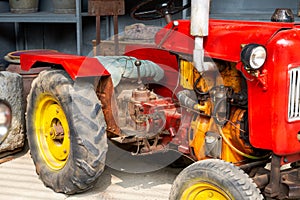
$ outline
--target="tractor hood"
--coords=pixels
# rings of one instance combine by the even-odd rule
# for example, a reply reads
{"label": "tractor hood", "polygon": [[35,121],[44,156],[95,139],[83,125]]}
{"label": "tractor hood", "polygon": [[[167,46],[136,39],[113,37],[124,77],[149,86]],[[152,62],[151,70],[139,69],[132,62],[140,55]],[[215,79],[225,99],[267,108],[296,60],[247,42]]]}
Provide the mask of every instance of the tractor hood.
{"label": "tractor hood", "polygon": [[[294,27],[294,23],[289,23],[246,21],[220,20],[209,20],[209,32],[208,36],[204,38],[204,47],[206,56],[214,58],[226,60],[234,62],[238,62],[240,59],[241,46],[250,43],[255,43],[263,45],[266,45],[271,38],[278,32],[282,30],[290,29]],[[162,48],[171,51],[183,54],[193,54],[194,44],[194,37],[190,35],[190,20],[179,20],[177,27],[172,22],[163,29],[157,33],[155,40],[156,44]]]}

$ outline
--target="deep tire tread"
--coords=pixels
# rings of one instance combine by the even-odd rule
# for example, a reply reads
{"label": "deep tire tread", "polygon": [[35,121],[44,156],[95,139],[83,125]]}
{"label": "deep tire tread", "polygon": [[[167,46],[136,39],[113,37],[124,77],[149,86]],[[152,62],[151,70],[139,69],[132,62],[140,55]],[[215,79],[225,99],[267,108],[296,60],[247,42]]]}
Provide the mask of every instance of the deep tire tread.
{"label": "deep tire tread", "polygon": [[106,130],[103,126],[98,133],[94,138],[94,142],[95,144],[99,144],[99,143],[102,139],[103,135],[105,134]]}
{"label": "deep tire tread", "polygon": [[54,191],[69,194],[79,193],[85,191],[93,186],[101,173],[104,170],[107,147],[106,138],[106,126],[100,103],[96,95],[92,84],[83,82],[73,82],[70,78],[67,73],[62,70],[51,70],[41,72],[37,78],[32,82],[32,89],[28,97],[27,118],[27,122],[28,132],[34,133],[33,110],[37,96],[43,93],[51,94],[57,98],[61,104],[67,116],[70,129],[70,135],[71,147],[69,157],[65,167],[57,172],[51,171],[37,152],[39,151],[33,134],[29,136],[29,144],[32,151],[32,157],[36,166],[37,172],[45,185],[51,187]]}
{"label": "deep tire tread", "polygon": [[77,166],[81,168],[88,176],[92,177],[96,175],[96,173],[95,168],[94,168],[85,161],[83,160],[77,160]]}
{"label": "deep tire tread", "polygon": [[[218,183],[221,187],[225,187],[235,198],[241,200],[262,200],[264,199],[259,190],[253,181],[244,171],[230,163],[228,163],[222,160],[213,159],[209,159],[196,162],[185,169],[178,175],[172,187],[170,195],[170,200],[175,200],[180,199],[181,194],[184,190],[184,185],[193,179],[198,178],[202,181],[203,176],[213,181]],[[220,179],[216,180],[213,179]]]}
{"label": "deep tire tread", "polygon": [[92,143],[87,140],[83,140],[82,143],[82,145],[86,147],[86,149],[92,153],[93,155],[97,157],[99,154],[99,149],[95,147]]}

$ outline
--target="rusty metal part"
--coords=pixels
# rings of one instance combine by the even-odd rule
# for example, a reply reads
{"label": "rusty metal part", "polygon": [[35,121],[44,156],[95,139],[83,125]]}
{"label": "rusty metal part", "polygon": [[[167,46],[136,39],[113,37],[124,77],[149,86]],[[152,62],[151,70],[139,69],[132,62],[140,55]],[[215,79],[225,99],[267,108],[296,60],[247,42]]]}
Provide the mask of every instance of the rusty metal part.
{"label": "rusty metal part", "polygon": [[[111,140],[115,141],[121,144],[128,144],[135,145],[137,148],[136,152],[132,154],[135,155],[143,155],[150,154],[154,152],[160,152],[166,150],[166,146],[162,144],[159,144],[159,141],[163,138],[158,135],[147,138],[143,137],[131,136],[127,137],[129,136],[115,137],[111,138]],[[151,145],[150,143],[149,141],[151,141]]]}
{"label": "rusty metal part", "polygon": [[280,165],[281,157],[274,154],[272,155],[271,166],[270,181],[268,185],[266,187],[264,191],[267,197],[271,197],[272,198],[277,197],[280,193]]}
{"label": "rusty metal part", "polygon": [[161,134],[162,134],[163,130],[173,127],[178,129],[180,122],[178,114],[177,109],[171,98],[158,98],[154,93],[147,89],[139,89],[140,85],[134,83],[135,89],[129,89],[133,87],[129,85],[126,87],[121,89],[117,87],[116,92],[118,109],[118,113],[116,121],[121,129],[123,134],[127,136],[135,136],[141,138],[147,138]]}
{"label": "rusty metal part", "polygon": [[[281,182],[284,186],[285,187],[280,187],[285,189],[282,193],[287,194],[283,197],[287,197],[289,199],[300,199],[300,168],[296,168],[298,169],[292,169],[287,171],[283,171],[281,177]],[[287,188],[287,193],[285,193],[286,191],[286,186]]]}
{"label": "rusty metal part", "polygon": [[118,17],[117,15],[113,15],[114,29],[114,35],[115,51],[115,55],[119,55],[119,43],[118,28]]}
{"label": "rusty metal part", "polygon": [[244,164],[240,165],[239,167],[243,170],[247,172],[253,169],[254,168],[256,169],[260,167],[264,167],[269,161],[270,163],[270,159],[268,157],[268,159],[257,161]]}
{"label": "rusty metal part", "polygon": [[270,171],[264,168],[260,168],[259,170],[255,169],[256,171],[254,177],[252,177],[253,182],[256,184],[257,188],[258,188],[262,191],[264,191],[264,188],[269,184],[270,178]]}
{"label": "rusty metal part", "polygon": [[259,175],[256,175],[253,179],[254,183],[256,183],[257,187],[260,189],[266,188],[264,187],[269,183],[270,175],[268,172],[270,171],[265,170],[267,171]]}
{"label": "rusty metal part", "polygon": [[[264,161],[255,162],[256,167],[253,168],[249,175],[253,180],[257,187],[262,190],[264,194],[267,198],[278,199],[300,199],[300,167],[292,164],[291,166],[284,169],[281,169],[280,161],[281,157],[273,154],[271,162],[271,170],[267,169],[262,165]],[[251,164],[251,163],[241,166],[242,170],[246,166]]]}
{"label": "rusty metal part", "polygon": [[154,140],[152,146],[149,142],[149,139],[145,138],[146,137],[142,138],[142,144],[143,146],[140,150],[140,145],[139,145],[136,153],[134,154],[136,155],[140,154],[141,155],[145,155],[150,154],[154,152],[162,151],[166,149],[164,145],[160,144],[158,144],[158,143],[161,138],[157,135]]}
{"label": "rusty metal part", "polygon": [[143,90],[142,90],[137,89],[133,91],[132,94],[133,101],[139,101],[144,102],[155,99],[157,97],[154,95],[148,90],[147,89]]}
{"label": "rusty metal part", "polygon": [[53,126],[50,131],[50,135],[52,139],[56,140],[60,140],[64,139],[64,132],[63,128],[61,124],[53,124]]}
{"label": "rusty metal part", "polygon": [[102,77],[99,81],[96,89],[96,93],[98,97],[102,104],[102,108],[107,126],[108,137],[110,138],[112,137],[121,136],[121,131],[116,122],[114,118],[113,110],[117,110],[113,108],[117,107],[114,103],[114,97],[113,99],[114,93],[114,89],[111,77]]}
{"label": "rusty metal part", "polygon": [[89,15],[94,16],[98,16],[117,15],[124,15],[125,13],[125,5],[124,0],[109,0],[111,1],[103,0],[89,0],[88,3],[88,11]]}
{"label": "rusty metal part", "polygon": [[151,145],[150,145],[148,140],[144,138],[143,142],[144,146],[145,147],[141,148],[140,153],[142,154],[146,154],[152,152],[152,153],[154,152],[161,151],[165,149],[165,146],[161,145],[162,144],[157,144],[158,140],[157,140],[155,144]]}
{"label": "rusty metal part", "polygon": [[100,55],[100,47],[99,47],[101,39],[101,18],[100,15],[96,16],[96,39],[94,47],[95,45],[95,49],[94,56]]}
{"label": "rusty metal part", "polygon": [[[127,124],[123,127],[126,129],[132,129],[134,134],[139,137],[146,137],[148,138],[162,133],[163,130],[171,126],[176,127],[177,114],[176,109],[173,104],[163,99],[157,99],[159,100],[148,101],[150,102],[141,103],[133,104],[131,101],[132,106],[129,106],[129,112],[130,118],[128,122],[131,123],[133,122],[133,125],[131,126]],[[175,122],[170,125],[167,120]]]}
{"label": "rusty metal part", "polygon": [[[110,139],[114,141],[115,141],[121,144],[128,144],[130,143],[134,145],[139,145],[140,142],[143,142],[144,137],[141,135],[140,137],[136,136],[126,136],[114,137]],[[156,138],[158,136],[151,136],[148,138],[147,139],[151,140]]]}
{"label": "rusty metal part", "polygon": [[115,55],[119,55],[119,48],[118,27],[118,15],[124,15],[125,13],[125,4],[124,0],[109,0],[111,1],[103,0],[89,0],[88,3],[88,11],[89,15],[94,16],[96,16],[96,55],[99,55],[100,51],[99,47],[101,38],[100,33],[100,16],[113,16],[114,28],[114,35],[115,51]]}
{"label": "rusty metal part", "polygon": [[173,134],[179,129],[181,114],[176,110],[178,109],[171,98],[159,98],[152,92],[146,89],[139,89],[140,85],[135,82],[130,84],[130,83],[125,82],[126,87],[122,84],[121,88],[116,87],[115,92],[118,108],[118,112],[115,120],[121,131],[120,136],[111,137],[110,139],[121,144],[128,144],[136,146],[136,148],[134,155],[144,155],[159,151],[164,151],[166,146],[170,141],[172,136],[168,130],[174,129]]}
{"label": "rusty metal part", "polygon": [[[177,133],[173,139],[172,138],[172,143],[178,146],[178,151],[179,151],[185,154],[190,154],[190,145],[188,140],[189,136],[189,129],[191,125],[190,123],[192,120],[192,114],[184,110],[181,116],[180,128],[179,126]],[[171,131],[171,132],[172,133],[174,131]],[[173,129],[169,129],[171,130]]]}
{"label": "rusty metal part", "polygon": [[131,137],[122,136],[118,137],[114,137],[110,138],[112,140],[117,142],[121,144],[136,143],[136,145],[138,141],[139,141],[137,137]]}

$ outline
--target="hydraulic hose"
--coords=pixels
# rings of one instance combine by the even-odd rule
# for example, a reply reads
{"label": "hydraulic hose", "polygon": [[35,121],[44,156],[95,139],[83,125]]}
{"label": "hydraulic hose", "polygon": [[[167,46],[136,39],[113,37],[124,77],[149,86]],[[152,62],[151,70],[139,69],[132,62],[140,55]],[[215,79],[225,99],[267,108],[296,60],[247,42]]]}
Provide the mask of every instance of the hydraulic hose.
{"label": "hydraulic hose", "polygon": [[197,102],[196,101],[192,99],[192,92],[188,90],[182,90],[184,91],[179,91],[177,94],[178,99],[181,104],[186,107],[192,109],[194,109],[197,104]]}

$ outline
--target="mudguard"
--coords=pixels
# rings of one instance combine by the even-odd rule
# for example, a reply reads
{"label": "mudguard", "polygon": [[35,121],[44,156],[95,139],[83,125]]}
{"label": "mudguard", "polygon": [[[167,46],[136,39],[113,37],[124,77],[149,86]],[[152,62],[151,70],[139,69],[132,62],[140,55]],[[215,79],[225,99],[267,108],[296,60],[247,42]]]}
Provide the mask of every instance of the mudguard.
{"label": "mudguard", "polygon": [[20,55],[20,61],[22,70],[28,71],[38,62],[51,64],[60,65],[65,69],[72,79],[76,79],[78,77],[104,76],[110,75],[109,73],[99,61],[95,58],[90,57],[73,55],[59,52],[51,51],[43,51],[39,52],[27,52]]}

